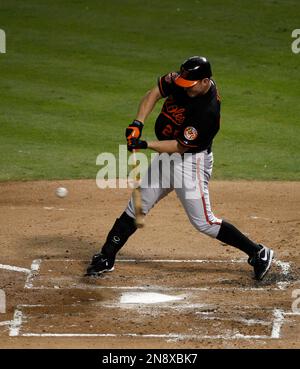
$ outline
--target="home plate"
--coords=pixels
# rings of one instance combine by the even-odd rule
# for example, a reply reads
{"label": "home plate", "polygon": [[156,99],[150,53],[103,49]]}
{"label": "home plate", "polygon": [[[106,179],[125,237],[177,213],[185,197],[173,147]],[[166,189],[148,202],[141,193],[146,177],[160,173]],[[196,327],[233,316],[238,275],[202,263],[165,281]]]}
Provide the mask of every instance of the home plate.
{"label": "home plate", "polygon": [[165,294],[146,292],[127,292],[129,293],[124,293],[122,294],[120,299],[120,303],[127,304],[152,304],[164,302],[180,300],[184,299],[185,296],[182,295],[180,296],[165,295]]}

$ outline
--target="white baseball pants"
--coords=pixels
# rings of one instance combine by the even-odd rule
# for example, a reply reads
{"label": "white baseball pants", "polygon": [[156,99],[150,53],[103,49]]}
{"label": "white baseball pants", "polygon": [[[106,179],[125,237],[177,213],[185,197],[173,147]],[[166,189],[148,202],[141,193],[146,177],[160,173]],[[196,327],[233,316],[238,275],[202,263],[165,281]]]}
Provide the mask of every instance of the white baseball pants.
{"label": "white baseball pants", "polygon": [[[148,169],[141,182],[141,188],[142,210],[146,215],[154,205],[174,190],[182,204],[192,225],[199,231],[212,237],[216,238],[219,232],[222,221],[215,217],[211,209],[208,185],[211,176],[213,165],[213,152],[209,153],[209,155],[206,150],[200,153],[171,154],[157,154]],[[132,195],[125,212],[130,216],[135,218],[135,213]]]}

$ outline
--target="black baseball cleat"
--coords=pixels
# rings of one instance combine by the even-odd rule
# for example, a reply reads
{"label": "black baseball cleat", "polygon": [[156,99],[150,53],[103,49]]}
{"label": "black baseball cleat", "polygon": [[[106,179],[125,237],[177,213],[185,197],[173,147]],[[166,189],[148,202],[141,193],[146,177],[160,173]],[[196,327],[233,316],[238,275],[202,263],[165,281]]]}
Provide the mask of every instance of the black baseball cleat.
{"label": "black baseball cleat", "polygon": [[249,257],[248,262],[250,265],[254,267],[254,271],[255,279],[260,280],[262,280],[269,270],[271,266],[272,261],[274,254],[273,250],[266,247],[267,246],[261,245],[262,247],[253,257]]}
{"label": "black baseball cleat", "polygon": [[113,257],[109,257],[105,255],[102,253],[98,253],[93,256],[90,264],[87,269],[85,276],[97,276],[103,273],[104,272],[109,272],[114,270],[114,266],[115,258]]}

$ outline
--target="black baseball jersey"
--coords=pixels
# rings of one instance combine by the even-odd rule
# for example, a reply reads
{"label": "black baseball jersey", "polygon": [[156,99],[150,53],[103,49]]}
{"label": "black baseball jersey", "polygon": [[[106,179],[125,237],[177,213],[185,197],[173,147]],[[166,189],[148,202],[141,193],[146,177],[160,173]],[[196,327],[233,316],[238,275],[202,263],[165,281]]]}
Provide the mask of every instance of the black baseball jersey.
{"label": "black baseball jersey", "polygon": [[155,132],[158,140],[170,140],[175,139],[183,146],[188,148],[187,152],[199,152],[205,150],[211,151],[212,141],[219,129],[220,125],[220,100],[215,82],[213,80],[211,87],[205,95],[199,95],[195,97],[189,97],[184,88],[177,86],[174,81],[178,73],[173,72],[159,78],[158,85],[161,95],[166,98],[161,111],[155,123]]}

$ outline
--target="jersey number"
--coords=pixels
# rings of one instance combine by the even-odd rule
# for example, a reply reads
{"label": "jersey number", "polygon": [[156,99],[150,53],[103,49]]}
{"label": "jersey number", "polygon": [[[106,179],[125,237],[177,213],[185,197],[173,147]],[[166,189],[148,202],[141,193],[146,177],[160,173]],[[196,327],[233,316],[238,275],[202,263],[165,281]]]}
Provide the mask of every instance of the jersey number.
{"label": "jersey number", "polygon": [[171,125],[169,124],[163,129],[162,134],[167,137],[168,137],[172,136],[173,130]]}

